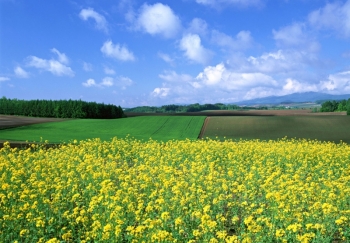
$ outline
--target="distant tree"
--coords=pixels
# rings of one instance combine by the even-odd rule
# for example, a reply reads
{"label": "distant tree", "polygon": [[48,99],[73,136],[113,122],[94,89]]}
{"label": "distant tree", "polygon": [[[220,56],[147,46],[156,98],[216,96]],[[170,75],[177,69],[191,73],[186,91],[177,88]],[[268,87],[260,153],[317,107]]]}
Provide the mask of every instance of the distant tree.
{"label": "distant tree", "polygon": [[338,107],[338,102],[334,100],[332,101],[327,101],[323,103],[322,103],[320,111],[323,112],[332,112],[336,111]]}
{"label": "distant tree", "polygon": [[338,106],[336,111],[346,111],[347,109],[347,102],[344,98],[344,100],[339,101]]}

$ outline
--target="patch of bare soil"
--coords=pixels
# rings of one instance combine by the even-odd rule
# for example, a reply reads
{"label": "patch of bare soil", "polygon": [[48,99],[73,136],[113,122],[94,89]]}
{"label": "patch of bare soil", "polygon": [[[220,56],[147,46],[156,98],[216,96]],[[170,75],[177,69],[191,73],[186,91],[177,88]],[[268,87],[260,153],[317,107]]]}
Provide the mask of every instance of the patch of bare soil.
{"label": "patch of bare soil", "polygon": [[199,135],[198,138],[202,138],[206,129],[207,125],[209,121],[210,117],[206,117],[205,121],[204,122]]}
{"label": "patch of bare soil", "polygon": [[299,110],[227,110],[207,111],[195,112],[173,113],[140,113],[132,112],[124,113],[128,116],[126,117],[145,116],[183,116],[292,116],[309,115],[316,116],[323,115],[321,116],[328,115],[346,115],[346,112],[319,112],[315,113],[308,109],[301,109]]}
{"label": "patch of bare soil", "polygon": [[[23,126],[42,123],[51,122],[57,122],[69,120],[70,119],[56,118],[42,118],[34,117],[16,116],[4,115],[0,115],[0,130],[5,129]],[[9,141],[12,148],[17,147],[25,147],[29,144],[25,141]],[[6,140],[2,140],[0,136],[0,148],[4,147],[3,146],[3,143],[7,141]],[[49,145],[47,146],[51,146],[53,145]]]}

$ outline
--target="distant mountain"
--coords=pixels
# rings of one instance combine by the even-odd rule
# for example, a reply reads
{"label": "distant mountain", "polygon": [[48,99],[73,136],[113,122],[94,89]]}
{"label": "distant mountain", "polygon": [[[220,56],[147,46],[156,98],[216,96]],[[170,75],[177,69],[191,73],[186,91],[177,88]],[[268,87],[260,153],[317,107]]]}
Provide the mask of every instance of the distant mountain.
{"label": "distant mountain", "polygon": [[271,104],[292,103],[313,102],[331,100],[341,100],[346,99],[346,100],[350,98],[350,94],[339,95],[335,95],[323,93],[313,92],[306,92],[302,93],[295,93],[287,95],[281,96],[271,96],[262,98],[258,98],[249,100],[242,101],[234,103],[234,104],[239,105],[267,105]]}

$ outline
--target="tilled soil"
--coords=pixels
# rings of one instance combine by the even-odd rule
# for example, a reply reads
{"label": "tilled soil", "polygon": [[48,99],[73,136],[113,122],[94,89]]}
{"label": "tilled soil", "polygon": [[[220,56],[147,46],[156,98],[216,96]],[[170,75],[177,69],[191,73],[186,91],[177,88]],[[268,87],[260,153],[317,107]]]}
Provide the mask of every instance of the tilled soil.
{"label": "tilled soil", "polygon": [[[69,119],[57,118],[42,118],[34,117],[16,116],[4,115],[0,115],[0,130],[5,129],[17,127],[29,125],[43,123],[50,122],[54,122],[65,121]],[[9,141],[12,148],[17,147],[27,147],[29,144],[25,141]],[[0,148],[4,147],[3,146],[3,143],[7,141],[6,140],[2,140],[0,135]],[[52,146],[55,144],[50,144],[47,146]]]}
{"label": "tilled soil", "polygon": [[194,112],[172,113],[152,113],[130,112],[125,113],[127,117],[144,116],[167,116],[171,115],[178,116],[235,116],[289,116],[312,115],[316,115],[314,116],[323,115],[321,116],[328,115],[346,115],[346,112],[319,112],[315,113],[308,109],[294,110],[289,110],[228,110],[208,111]]}
{"label": "tilled soil", "polygon": [[[163,115],[188,116],[208,116],[207,120],[212,116],[286,116],[319,115],[346,115],[346,112],[323,112],[313,113],[308,109],[304,109],[300,110],[245,110],[241,111],[231,110],[207,111],[199,112],[171,113],[134,113],[132,112],[126,113],[127,117],[154,115],[158,115],[165,116]],[[29,125],[34,124],[50,122],[54,122],[65,121],[69,119],[55,118],[46,118],[30,117],[20,116],[0,115],[0,130],[10,128]],[[25,147],[29,144],[25,141],[9,141],[11,147]],[[2,148],[5,141],[6,140],[2,140],[0,135],[0,148]],[[47,146],[54,146],[57,144],[50,144]]]}

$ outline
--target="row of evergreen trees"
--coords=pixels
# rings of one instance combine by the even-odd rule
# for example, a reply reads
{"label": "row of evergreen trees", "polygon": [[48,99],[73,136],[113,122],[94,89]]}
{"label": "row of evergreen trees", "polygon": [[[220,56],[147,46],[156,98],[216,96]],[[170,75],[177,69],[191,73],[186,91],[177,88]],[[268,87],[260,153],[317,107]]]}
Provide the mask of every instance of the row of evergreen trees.
{"label": "row of evergreen trees", "polygon": [[327,101],[322,103],[320,111],[323,112],[328,112],[343,111],[347,111],[347,115],[350,115],[350,98],[347,100],[343,100],[337,101],[335,100],[331,101]]}
{"label": "row of evergreen trees", "polygon": [[0,98],[0,114],[9,115],[16,115],[38,117],[70,118],[98,118],[105,119],[120,118],[125,117],[123,110],[120,106],[115,106],[115,105],[92,102],[87,102],[80,100],[28,100],[8,99],[5,97]]}

